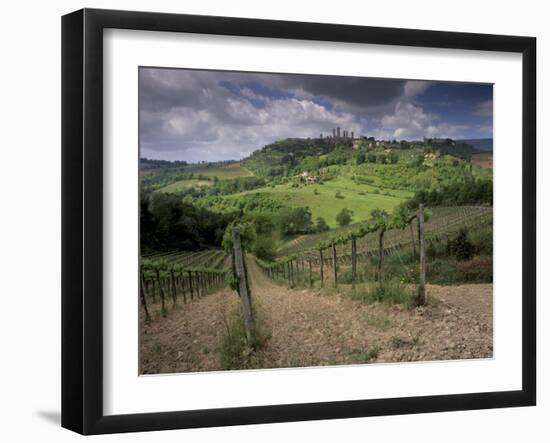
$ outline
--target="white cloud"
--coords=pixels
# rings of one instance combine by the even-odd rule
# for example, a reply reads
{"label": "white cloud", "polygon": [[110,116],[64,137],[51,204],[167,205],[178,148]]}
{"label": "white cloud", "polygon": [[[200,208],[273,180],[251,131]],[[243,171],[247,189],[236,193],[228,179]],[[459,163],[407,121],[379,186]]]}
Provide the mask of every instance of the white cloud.
{"label": "white cloud", "polygon": [[463,125],[452,125],[444,122],[440,122],[440,117],[436,114],[427,112],[420,107],[411,103],[403,102],[398,102],[395,106],[393,113],[383,116],[379,123],[378,128],[374,131],[376,136],[381,138],[403,140],[401,139],[416,140],[426,137],[442,137],[459,138],[467,126]]}
{"label": "white cloud", "polygon": [[490,118],[492,118],[493,112],[493,101],[494,100],[491,99],[481,102],[475,107],[474,114],[480,116]]}
{"label": "white cloud", "polygon": [[[458,138],[467,127],[447,124],[438,115],[428,112],[416,103],[416,99],[430,87],[430,82],[420,81],[372,82],[367,85],[348,78],[342,78],[342,83],[332,83],[310,77],[303,81],[297,77],[199,71],[152,69],[140,73],[144,76],[140,86],[140,98],[142,105],[140,115],[140,145],[144,156],[194,161],[239,158],[278,139],[289,137],[316,137],[321,133],[328,134],[336,126],[358,134],[387,139],[420,139],[426,136],[449,137]],[[480,105],[476,112],[485,113],[492,109],[492,102]],[[287,94],[270,94],[272,90],[284,90]],[[350,98],[354,87],[358,93],[357,99]],[[318,94],[324,87],[328,87],[326,96]],[[254,81],[265,89],[253,87]],[[383,88],[377,92],[372,85]]]}

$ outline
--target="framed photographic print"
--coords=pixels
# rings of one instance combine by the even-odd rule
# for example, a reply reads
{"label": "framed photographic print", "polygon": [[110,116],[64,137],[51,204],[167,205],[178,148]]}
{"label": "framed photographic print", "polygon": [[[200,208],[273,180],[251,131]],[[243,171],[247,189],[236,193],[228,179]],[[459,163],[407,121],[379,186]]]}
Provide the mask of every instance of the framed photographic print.
{"label": "framed photographic print", "polygon": [[535,405],[536,398],[535,67],[535,38],[232,18],[84,9],[62,17],[62,159],[63,163],[62,425],[79,433],[93,434]]}

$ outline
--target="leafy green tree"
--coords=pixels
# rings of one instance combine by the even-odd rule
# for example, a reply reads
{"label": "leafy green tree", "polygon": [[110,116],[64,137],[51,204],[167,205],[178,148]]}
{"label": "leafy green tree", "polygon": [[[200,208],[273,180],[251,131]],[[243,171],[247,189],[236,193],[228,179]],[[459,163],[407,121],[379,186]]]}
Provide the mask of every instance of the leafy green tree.
{"label": "leafy green tree", "polygon": [[389,153],[387,158],[388,160],[391,164],[395,164],[398,163],[399,157],[396,152],[392,152],[390,153]]}
{"label": "leafy green tree", "polygon": [[264,212],[259,212],[255,211],[255,212],[249,214],[246,220],[251,222],[255,226],[256,234],[266,234],[270,233],[274,230],[275,226],[272,215]]}
{"label": "leafy green tree", "polygon": [[324,218],[320,217],[317,217],[316,222],[316,231],[320,233],[328,231],[330,228]]}
{"label": "leafy green tree", "polygon": [[253,247],[254,253],[257,257],[263,260],[270,261],[274,261],[276,256],[276,247],[275,242],[271,236],[267,236],[259,236],[257,237]]}
{"label": "leafy green tree", "polygon": [[369,153],[367,157],[368,162],[371,163],[376,163],[377,158],[375,154],[373,153]]}
{"label": "leafy green tree", "polygon": [[387,162],[387,156],[384,154],[379,154],[377,158],[378,163],[382,164],[386,164]]}
{"label": "leafy green tree", "polygon": [[337,223],[341,226],[345,226],[350,224],[352,220],[353,216],[353,211],[350,210],[346,208],[344,208],[337,214],[336,219]]}
{"label": "leafy green tree", "polygon": [[356,164],[359,165],[364,164],[366,160],[366,156],[364,152],[362,151],[360,151],[356,156]]}
{"label": "leafy green tree", "polygon": [[280,211],[280,224],[282,233],[287,235],[302,234],[306,234],[312,232],[312,215],[311,210],[307,207],[292,208],[286,207]]}

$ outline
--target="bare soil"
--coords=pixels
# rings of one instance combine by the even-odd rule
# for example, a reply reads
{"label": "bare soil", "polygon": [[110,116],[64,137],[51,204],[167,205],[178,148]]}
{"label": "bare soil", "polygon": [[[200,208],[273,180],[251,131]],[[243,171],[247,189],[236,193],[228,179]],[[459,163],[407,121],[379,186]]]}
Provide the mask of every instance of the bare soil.
{"label": "bare soil", "polygon": [[[253,304],[270,336],[254,361],[262,368],[294,367],[367,363],[491,358],[493,353],[492,341],[493,331],[492,284],[477,284],[454,286],[427,285],[430,305],[412,309],[399,305],[365,304],[335,291],[312,289],[291,289],[274,283],[251,261],[249,266]],[[142,321],[141,340],[141,373],[187,372],[222,370],[219,346],[225,331],[225,322],[231,310],[238,309],[239,300],[235,291],[225,289],[187,304],[171,310],[166,318],[159,317],[157,305],[152,307],[154,320],[147,322]]]}

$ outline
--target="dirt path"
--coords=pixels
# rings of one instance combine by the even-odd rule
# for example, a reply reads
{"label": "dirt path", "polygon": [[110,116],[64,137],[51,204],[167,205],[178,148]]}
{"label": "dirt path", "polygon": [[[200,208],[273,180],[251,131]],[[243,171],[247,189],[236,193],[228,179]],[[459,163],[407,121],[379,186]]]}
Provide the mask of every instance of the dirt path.
{"label": "dirt path", "polygon": [[[313,289],[291,289],[274,283],[251,260],[248,265],[253,302],[260,321],[270,333],[270,337],[258,353],[257,365],[264,368],[429,360],[476,358],[492,357],[492,284],[480,284],[453,286],[427,286],[428,295],[439,301],[426,307],[408,309],[400,305],[366,304],[352,300],[347,295],[332,294]],[[143,324],[141,336],[141,373],[160,373],[221,370],[219,345],[226,330],[224,320],[230,311],[238,308],[239,301],[235,291],[225,289],[169,311],[168,318],[160,318]]]}
{"label": "dirt path", "polygon": [[355,301],[344,295],[323,295],[318,291],[306,289],[292,290],[274,283],[250,262],[253,297],[273,334],[265,349],[264,366],[269,367],[309,366],[372,362],[433,360],[492,357],[492,285],[431,286],[427,288],[429,294],[441,300],[437,305],[413,309],[408,309],[399,305],[365,304]]}
{"label": "dirt path", "polygon": [[[220,363],[218,347],[225,330],[224,322],[226,313],[238,304],[238,298],[235,292],[227,288],[213,294],[209,294],[199,299],[183,304],[180,298],[178,307],[169,309],[166,318],[160,317],[160,305],[150,306],[153,320],[147,323],[141,318],[140,354],[141,366],[141,373],[145,374],[220,370]],[[171,308],[171,301],[166,305]]]}

